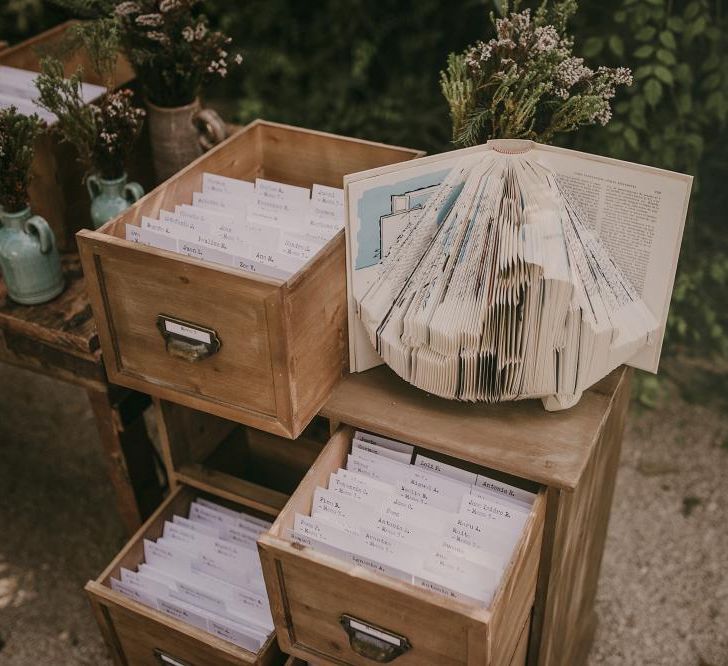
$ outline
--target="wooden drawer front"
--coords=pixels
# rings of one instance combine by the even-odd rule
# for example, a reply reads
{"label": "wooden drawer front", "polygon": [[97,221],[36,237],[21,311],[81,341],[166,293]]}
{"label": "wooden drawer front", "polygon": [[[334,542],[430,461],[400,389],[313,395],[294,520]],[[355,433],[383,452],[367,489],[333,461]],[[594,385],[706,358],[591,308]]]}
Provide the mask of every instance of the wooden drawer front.
{"label": "wooden drawer front", "polygon": [[485,666],[509,664],[514,656],[533,603],[545,512],[545,491],[540,491],[500,587],[489,609],[455,601],[346,563],[290,541],[289,534],[296,512],[309,514],[315,487],[326,485],[330,473],[343,466],[351,444],[352,430],[343,426],[333,436],[270,530],[259,541],[265,578],[280,644],[287,653],[316,663],[370,665],[374,663],[353,650],[341,622],[342,615],[349,615],[375,628],[406,638],[412,648],[395,658],[396,663],[405,666],[447,666],[461,664]]}
{"label": "wooden drawer front", "polygon": [[[143,540],[161,537],[165,520],[170,520],[174,514],[185,515],[193,499],[202,494],[186,486],[181,486],[172,493],[134,536],[99,578],[86,584],[86,588],[98,623],[117,666],[231,666],[245,664],[268,666],[283,664],[286,659],[279,650],[274,634],[256,655],[255,654],[131,599],[111,589],[110,578],[119,576],[120,567],[135,569],[143,560]],[[274,514],[276,508],[270,507],[267,513]]]}
{"label": "wooden drawer front", "polygon": [[[202,397],[225,408],[238,410],[240,405],[268,415],[276,415],[276,403],[266,300],[275,301],[277,291],[271,286],[254,282],[201,265],[187,264],[166,257],[140,266],[140,257],[133,249],[123,248],[111,254],[103,245],[97,248],[95,267],[105,306],[105,314],[112,336],[113,357],[105,356],[112,381],[124,383],[122,377],[140,381],[175,393]],[[169,353],[163,336],[157,326],[158,315],[166,315],[215,331],[221,343],[219,351],[204,359],[192,362]]]}
{"label": "wooden drawer front", "polygon": [[[157,218],[161,211],[192,203],[194,192],[201,191],[204,171],[246,180],[262,177],[309,188],[314,184],[341,187],[345,174],[419,157],[421,152],[258,121],[234,134],[141,199],[136,204],[97,231],[85,230],[77,235],[89,296],[110,381],[288,438],[296,438],[322,406],[348,363],[345,245],[343,230],[330,240],[302,269],[285,281],[198,261],[185,256],[126,241],[126,225],[139,226],[145,216]],[[222,344],[216,353],[194,362],[170,356],[156,322],[160,313],[215,332]]]}

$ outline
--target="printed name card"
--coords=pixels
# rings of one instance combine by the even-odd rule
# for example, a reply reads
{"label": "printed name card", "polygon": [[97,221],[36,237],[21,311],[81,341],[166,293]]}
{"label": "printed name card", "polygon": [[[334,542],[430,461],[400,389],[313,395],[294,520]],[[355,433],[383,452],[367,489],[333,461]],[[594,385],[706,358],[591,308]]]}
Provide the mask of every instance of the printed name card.
{"label": "printed name card", "polygon": [[192,203],[181,203],[169,211],[161,210],[158,219],[143,216],[139,226],[126,225],[126,240],[181,254],[208,263],[222,265],[276,279],[285,280],[305,266],[344,226],[344,197],[342,189],[319,185],[309,189],[259,178],[254,183],[205,172],[202,176],[201,190],[192,193]]}
{"label": "printed name card", "polygon": [[270,526],[268,522],[200,498],[192,503],[187,516],[175,516],[164,524],[162,536],[155,541],[144,539],[144,560],[135,571],[121,567],[119,578],[111,578],[112,589],[134,600],[253,652],[257,652],[266,642],[274,629],[268,598],[265,592],[256,540],[259,534]]}
{"label": "printed name card", "polygon": [[413,446],[370,433],[355,432],[345,467],[330,474],[327,487],[315,489],[310,516],[296,515],[291,536],[295,541],[347,561],[455,599],[486,606],[490,604],[524,530],[535,496],[531,492],[415,452]]}

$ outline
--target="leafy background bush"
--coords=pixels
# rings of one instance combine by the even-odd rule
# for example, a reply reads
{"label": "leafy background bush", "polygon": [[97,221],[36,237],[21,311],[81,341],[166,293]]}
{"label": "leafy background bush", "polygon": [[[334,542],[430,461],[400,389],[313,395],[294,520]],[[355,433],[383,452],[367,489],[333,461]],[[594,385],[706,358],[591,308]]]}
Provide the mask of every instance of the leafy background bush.
{"label": "leafy background bush", "polygon": [[[439,152],[451,148],[447,107],[437,81],[450,51],[460,51],[475,40],[492,36],[488,12],[499,9],[497,0],[351,0],[308,3],[279,0],[252,0],[242,3],[208,0],[204,7],[213,24],[229,33],[247,57],[242,69],[209,93],[230,117],[242,122],[259,117]],[[617,97],[614,119],[606,128],[592,127],[558,139],[561,145],[689,173],[696,177],[670,317],[666,353],[683,352],[728,360],[728,239],[725,218],[728,207],[728,20],[718,0],[604,0],[598,3],[584,1],[571,27],[576,38],[576,52],[596,64],[630,66],[635,73],[635,84]],[[5,0],[0,9],[0,34],[15,42],[62,20],[61,12],[38,0]]]}

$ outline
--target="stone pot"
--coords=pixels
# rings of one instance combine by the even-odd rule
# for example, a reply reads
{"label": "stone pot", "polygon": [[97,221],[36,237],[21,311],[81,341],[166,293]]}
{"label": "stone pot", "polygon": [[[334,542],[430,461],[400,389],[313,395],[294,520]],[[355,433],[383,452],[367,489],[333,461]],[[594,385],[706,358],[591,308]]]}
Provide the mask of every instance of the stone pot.
{"label": "stone pot", "polygon": [[157,106],[147,100],[146,104],[148,112],[147,117],[155,171],[158,182],[162,182],[177,172],[227,136],[226,127],[219,115],[211,109],[202,109],[199,99],[195,99],[192,103],[184,106],[167,108]]}
{"label": "stone pot", "polygon": [[42,217],[31,214],[30,207],[26,208],[18,212],[10,213],[0,209],[0,266],[9,296],[15,302],[26,305],[35,305],[51,300],[63,291],[64,283],[59,255],[56,246],[55,237],[49,225]]}

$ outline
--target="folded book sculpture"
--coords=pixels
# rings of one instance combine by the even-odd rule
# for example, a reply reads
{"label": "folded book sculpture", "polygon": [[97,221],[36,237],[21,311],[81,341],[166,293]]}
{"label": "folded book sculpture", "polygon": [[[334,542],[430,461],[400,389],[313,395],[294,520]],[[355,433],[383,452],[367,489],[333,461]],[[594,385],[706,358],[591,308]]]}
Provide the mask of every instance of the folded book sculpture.
{"label": "folded book sculpture", "polygon": [[377,353],[401,378],[426,391],[449,399],[489,402],[541,397],[547,409],[561,409],[575,404],[584,390],[655,341],[661,324],[588,224],[580,207],[560,181],[555,172],[542,163],[529,141],[491,141],[488,150],[466,152],[419,208],[409,211],[396,237],[354,304],[357,316]]}

